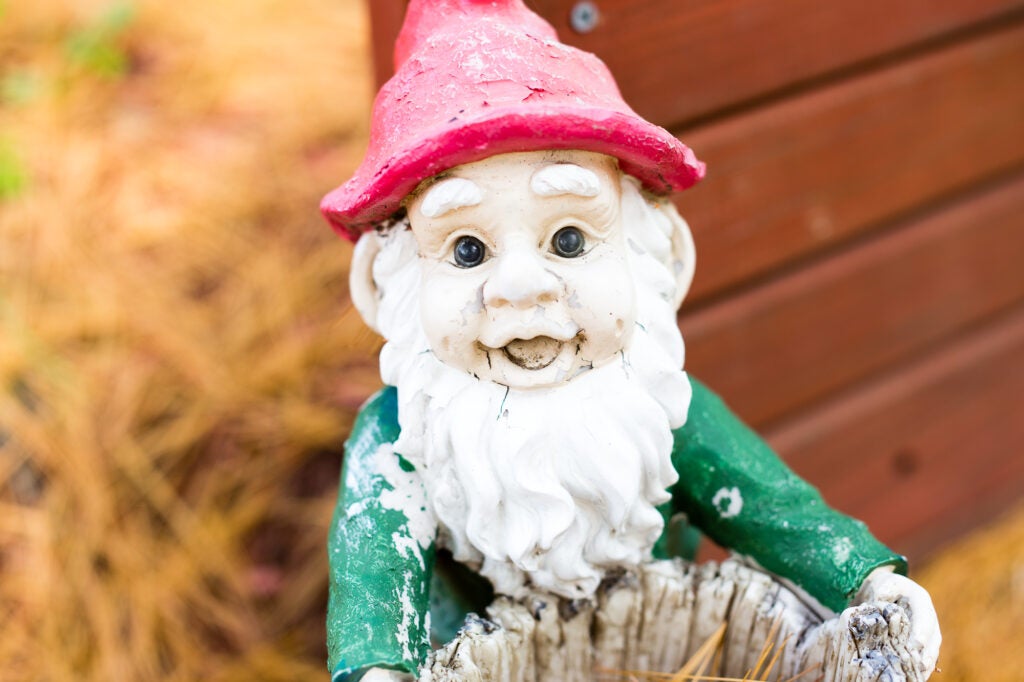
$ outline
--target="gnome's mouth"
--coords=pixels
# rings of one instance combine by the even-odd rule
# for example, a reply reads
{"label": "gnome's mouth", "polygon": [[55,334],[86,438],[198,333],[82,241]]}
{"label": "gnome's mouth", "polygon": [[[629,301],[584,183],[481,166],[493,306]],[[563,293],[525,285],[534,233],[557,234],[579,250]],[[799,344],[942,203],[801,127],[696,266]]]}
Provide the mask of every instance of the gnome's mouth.
{"label": "gnome's mouth", "polygon": [[504,346],[501,349],[509,360],[518,366],[528,370],[537,370],[545,368],[555,361],[566,343],[548,336],[538,336],[530,339],[514,339]]}

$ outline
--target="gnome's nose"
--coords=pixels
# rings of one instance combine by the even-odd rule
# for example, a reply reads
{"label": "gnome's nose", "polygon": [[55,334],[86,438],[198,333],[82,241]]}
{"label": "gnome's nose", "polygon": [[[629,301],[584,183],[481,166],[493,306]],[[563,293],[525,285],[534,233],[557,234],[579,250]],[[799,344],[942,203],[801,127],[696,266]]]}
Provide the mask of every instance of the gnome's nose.
{"label": "gnome's nose", "polygon": [[518,248],[501,255],[497,260],[497,268],[485,284],[483,292],[485,305],[492,307],[508,306],[522,309],[556,300],[560,290],[560,283],[556,276],[546,269],[540,256],[528,252],[528,248]]}

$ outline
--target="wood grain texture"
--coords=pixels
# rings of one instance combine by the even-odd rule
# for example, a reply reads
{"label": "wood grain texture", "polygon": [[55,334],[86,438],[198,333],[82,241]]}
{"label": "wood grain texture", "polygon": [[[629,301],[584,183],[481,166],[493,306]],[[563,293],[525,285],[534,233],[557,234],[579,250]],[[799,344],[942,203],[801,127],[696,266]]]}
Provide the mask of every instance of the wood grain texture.
{"label": "wood grain texture", "polygon": [[956,191],[1024,163],[1024,25],[1015,25],[965,43],[682,135],[708,165],[708,177],[695,188],[679,195],[677,204],[695,232],[699,264],[690,298],[691,302],[777,269]]}
{"label": "wood grain texture", "polygon": [[826,260],[819,262],[746,293],[680,318],[687,345],[687,368],[724,397],[745,420],[760,427],[869,375],[909,360],[945,336],[976,323],[1024,299],[1024,175]]}
{"label": "wood grain texture", "polygon": [[904,0],[898,3],[875,0],[852,2],[733,0],[598,0],[602,21],[591,33],[581,35],[570,29],[568,17],[575,0],[534,0],[527,3],[553,22],[564,40],[600,55],[618,79],[624,96],[641,115],[669,127],[826,74],[858,62],[934,38],[969,25],[1003,15],[1024,6],[1019,0]]}
{"label": "wood grain texture", "polygon": [[1021,497],[1024,490],[1024,406],[1024,308],[1023,304],[995,322],[842,399],[830,403],[768,433],[768,439],[799,474],[818,485],[829,503],[867,522],[880,539],[912,559],[924,557],[957,536],[991,518]]}

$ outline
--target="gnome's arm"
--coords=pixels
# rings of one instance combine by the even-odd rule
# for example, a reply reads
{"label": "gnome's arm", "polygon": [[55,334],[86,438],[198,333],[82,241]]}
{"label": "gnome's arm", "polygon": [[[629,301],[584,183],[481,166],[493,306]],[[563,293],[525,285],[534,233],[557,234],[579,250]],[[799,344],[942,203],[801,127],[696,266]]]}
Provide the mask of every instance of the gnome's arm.
{"label": "gnome's arm", "polygon": [[428,510],[420,476],[391,446],[399,435],[395,389],[388,387],[379,392],[362,408],[347,444],[341,487],[329,537],[330,587],[327,623],[329,666],[334,681],[355,679],[369,668],[382,668],[415,673],[430,649],[428,620],[430,579],[435,557],[436,523]]}
{"label": "gnome's arm", "polygon": [[764,568],[797,584],[827,607],[837,611],[844,609],[873,569],[892,565],[898,573],[906,573],[906,560],[881,544],[871,535],[864,524],[827,507],[817,490],[795,475],[758,435],[745,426],[712,391],[691,378],[693,396],[686,424],[674,432],[675,443],[673,461],[681,480],[673,489],[673,511],[686,513],[690,522],[719,544],[754,559]]}

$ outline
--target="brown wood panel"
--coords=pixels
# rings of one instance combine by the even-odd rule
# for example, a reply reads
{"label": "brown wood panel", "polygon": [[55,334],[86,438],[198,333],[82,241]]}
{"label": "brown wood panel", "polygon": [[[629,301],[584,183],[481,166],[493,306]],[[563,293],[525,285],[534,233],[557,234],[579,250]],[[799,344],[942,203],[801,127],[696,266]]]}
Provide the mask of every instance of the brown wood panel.
{"label": "brown wood panel", "polygon": [[705,182],[679,196],[678,203],[694,230],[698,251],[698,268],[690,302],[782,266],[972,183],[1024,163],[1024,26],[1016,25],[967,42],[682,135],[710,167]]}
{"label": "brown wood panel", "polygon": [[780,3],[755,0],[596,0],[602,20],[592,32],[580,35],[569,26],[569,14],[575,0],[527,0],[529,4],[553,22],[564,40],[600,55],[615,74],[627,100],[641,115],[667,126],[690,120],[878,55],[937,37],[962,27],[1011,12],[1024,6],[1019,0],[870,0],[852,1],[788,0]]}
{"label": "brown wood panel", "polygon": [[842,400],[834,402],[768,434],[768,439],[799,474],[819,486],[828,503],[866,522],[880,539],[912,558],[922,558],[960,534],[993,517],[1024,496],[1024,306],[991,325]]}
{"label": "brown wood panel", "polygon": [[687,345],[687,368],[722,394],[740,415],[753,425],[765,425],[869,374],[910,359],[932,343],[1024,299],[1024,174],[1013,180],[832,257],[799,270],[759,288],[680,318]]}
{"label": "brown wood panel", "polygon": [[[642,115],[667,127],[818,77],[868,59],[1011,13],[1024,7],[1022,0],[870,0],[852,1],[791,0],[768,2],[764,0],[594,0],[602,18],[594,30],[583,35],[570,28],[569,17],[576,0],[526,0],[526,4],[552,22],[564,41],[598,54],[612,69],[628,102]],[[372,0],[379,79],[391,73],[391,47],[399,28],[404,0]]]}
{"label": "brown wood panel", "polygon": [[393,58],[394,46],[403,21],[407,0],[367,0],[369,6],[371,21],[371,33],[374,71],[377,84],[382,84],[394,73],[394,62]]}

